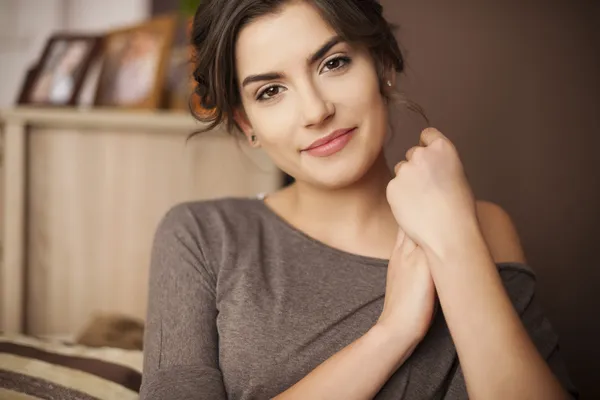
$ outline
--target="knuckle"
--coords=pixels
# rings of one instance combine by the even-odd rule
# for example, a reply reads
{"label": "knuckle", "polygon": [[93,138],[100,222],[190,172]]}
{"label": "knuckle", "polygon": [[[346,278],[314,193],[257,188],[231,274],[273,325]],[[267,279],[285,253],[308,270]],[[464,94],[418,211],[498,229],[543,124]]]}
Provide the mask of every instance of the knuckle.
{"label": "knuckle", "polygon": [[420,162],[423,158],[425,149],[422,147],[419,147],[415,148],[412,154],[411,159],[415,161],[416,162]]}
{"label": "knuckle", "polygon": [[394,180],[391,180],[388,184],[386,188],[386,198],[389,199],[393,198],[395,194],[396,189]]}
{"label": "knuckle", "polygon": [[432,139],[435,137],[439,137],[441,134],[437,129],[432,127],[428,127],[421,132],[421,138],[424,139],[428,139],[426,138]]}
{"label": "knuckle", "polygon": [[386,192],[389,194],[394,188],[396,180],[396,178],[392,178],[388,183],[386,187]]}
{"label": "knuckle", "polygon": [[433,150],[435,150],[439,152],[446,152],[453,151],[454,147],[450,141],[444,138],[438,138],[432,142],[430,146]]}
{"label": "knuckle", "polygon": [[440,137],[436,137],[432,143],[432,144],[436,144],[438,146],[446,146],[450,143],[449,142],[447,139]]}
{"label": "knuckle", "polygon": [[394,170],[396,175],[400,172],[403,166],[404,165],[408,162],[405,161],[400,161],[395,165]]}
{"label": "knuckle", "polygon": [[444,136],[440,136],[437,141],[440,142],[440,145],[451,147],[455,147],[454,146],[451,140]]}

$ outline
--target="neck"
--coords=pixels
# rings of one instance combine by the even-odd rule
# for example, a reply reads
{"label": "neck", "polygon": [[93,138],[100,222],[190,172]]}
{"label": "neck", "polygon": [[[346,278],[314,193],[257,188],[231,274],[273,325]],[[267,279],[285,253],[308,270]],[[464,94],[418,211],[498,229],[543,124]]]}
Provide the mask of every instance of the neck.
{"label": "neck", "polygon": [[297,221],[299,225],[308,226],[319,232],[327,232],[331,235],[338,235],[342,232],[350,237],[360,237],[367,233],[380,234],[389,234],[398,229],[386,197],[386,186],[393,177],[393,174],[387,166],[383,152],[367,173],[360,180],[349,186],[335,190],[319,188],[299,181],[290,187],[291,201],[294,215],[298,217]]}

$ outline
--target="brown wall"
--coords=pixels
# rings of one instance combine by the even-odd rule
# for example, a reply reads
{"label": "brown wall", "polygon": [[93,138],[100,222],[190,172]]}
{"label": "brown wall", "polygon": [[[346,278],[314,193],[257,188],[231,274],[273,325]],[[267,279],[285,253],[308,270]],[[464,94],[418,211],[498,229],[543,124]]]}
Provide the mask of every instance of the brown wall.
{"label": "brown wall", "polygon": [[[600,301],[600,269],[597,250],[600,246],[599,209],[600,203],[600,24],[600,2],[558,0],[550,2],[447,1],[443,0],[410,1],[383,0],[388,18],[400,26],[397,36],[406,52],[408,69],[401,83],[409,97],[422,105],[435,126],[447,134],[457,145],[477,196],[500,204],[509,211],[518,226],[529,261],[538,274],[539,295],[562,341],[562,350],[570,371],[584,398],[600,398],[600,389],[594,380],[600,377],[599,317]],[[407,114],[401,113],[396,117],[398,130],[389,152],[390,162],[399,160],[407,148],[413,145],[423,125],[413,118],[406,122]]]}

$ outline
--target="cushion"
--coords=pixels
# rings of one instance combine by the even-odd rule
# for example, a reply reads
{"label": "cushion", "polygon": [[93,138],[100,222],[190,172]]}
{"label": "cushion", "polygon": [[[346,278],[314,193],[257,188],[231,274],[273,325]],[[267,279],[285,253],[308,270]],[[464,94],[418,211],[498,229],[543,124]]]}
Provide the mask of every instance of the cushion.
{"label": "cushion", "polygon": [[30,399],[117,399],[122,400],[137,399],[141,380],[143,353],[138,350],[129,350],[107,347],[95,348],[67,343],[62,341],[19,335],[9,336],[0,336],[0,399],[13,400]]}

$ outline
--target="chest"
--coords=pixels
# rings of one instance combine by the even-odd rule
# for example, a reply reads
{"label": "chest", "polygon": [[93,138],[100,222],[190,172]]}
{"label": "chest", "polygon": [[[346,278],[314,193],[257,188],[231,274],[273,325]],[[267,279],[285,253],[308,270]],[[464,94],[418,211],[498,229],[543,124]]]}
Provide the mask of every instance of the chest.
{"label": "chest", "polygon": [[321,257],[319,262],[302,260],[302,258],[285,257],[276,262],[266,263],[252,260],[253,264],[237,264],[237,273],[228,274],[228,279],[218,282],[217,297],[220,365],[228,392],[232,398],[264,398],[275,395],[288,388],[334,354],[361,336],[374,325],[382,310],[385,287],[386,268],[379,265],[366,265],[352,262],[342,264],[326,257]]}
{"label": "chest", "polygon": [[[230,265],[223,265],[228,271],[217,283],[217,326],[219,338],[219,364],[229,398],[241,400],[271,398],[284,391],[303,378],[319,365],[367,332],[376,322],[383,308],[387,270],[385,265],[322,254],[307,256],[299,246],[293,246],[278,253],[270,249],[271,258],[251,251],[251,256],[240,256]],[[414,353],[391,377],[376,397],[376,400],[426,398],[437,398],[447,391],[452,381],[462,382],[461,378],[455,379],[457,364],[456,352],[441,312],[434,322],[428,334]]]}

